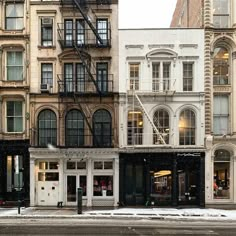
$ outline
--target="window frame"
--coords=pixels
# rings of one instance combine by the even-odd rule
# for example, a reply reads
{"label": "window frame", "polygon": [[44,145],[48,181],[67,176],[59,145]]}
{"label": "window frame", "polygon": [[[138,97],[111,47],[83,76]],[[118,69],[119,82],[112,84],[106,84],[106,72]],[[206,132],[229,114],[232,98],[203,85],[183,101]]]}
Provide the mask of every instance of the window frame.
{"label": "window frame", "polygon": [[[183,70],[183,91],[192,91],[194,90],[193,86],[194,88],[194,62],[183,62],[183,68],[182,66]],[[191,66],[190,68],[189,70],[189,66]],[[186,67],[188,68],[185,68]]]}
{"label": "window frame", "polygon": [[[14,31],[18,30],[20,31],[24,29],[24,4],[22,3],[17,3],[9,2],[11,3],[6,3],[5,8],[5,29],[8,30]],[[17,6],[21,6],[22,8],[22,15],[19,16],[15,15],[12,17],[7,16],[8,9],[7,9],[9,6],[13,6],[15,8]],[[14,27],[10,28],[8,26],[8,20],[10,20],[10,19],[14,20]],[[22,23],[22,28],[20,25],[19,29],[17,25],[17,20],[18,20],[20,19],[22,20],[21,25]],[[13,10],[16,11],[16,9]]]}
{"label": "window frame", "polygon": [[[22,50],[7,50],[6,53],[6,81],[15,81],[20,82],[24,80],[24,54]],[[10,54],[14,54],[14,59],[15,61],[17,57],[17,53],[20,53],[21,55],[21,62],[20,64],[16,64],[14,60],[14,64],[11,65],[11,63],[9,66]],[[12,73],[11,69],[14,73],[12,77],[14,79],[7,79],[10,77],[10,73]],[[20,72],[17,70],[20,69]],[[19,78],[16,77],[19,76]]]}
{"label": "window frame", "polygon": [[[41,84],[49,84],[51,88],[52,86],[53,88],[53,63],[45,62],[43,63],[41,63]],[[48,68],[43,68],[48,66],[49,66],[50,66],[49,70]]]}
{"label": "window frame", "polygon": [[[41,17],[40,20],[41,26],[41,36],[40,43],[42,47],[50,47],[54,46],[54,36],[53,38],[54,21],[53,17]],[[52,22],[47,24],[42,22],[46,19],[50,19],[51,21]]]}
{"label": "window frame", "polygon": [[[24,110],[24,105],[23,101],[19,100],[7,100],[6,103],[6,132],[9,133],[22,133],[24,130],[24,116],[23,118]],[[18,116],[14,113],[16,112],[15,109],[17,108],[15,108],[16,103],[21,103],[21,115],[18,115]],[[15,114],[11,115],[8,115],[8,109],[11,109],[8,106],[10,103],[14,103],[13,105],[14,107],[12,109],[14,110],[13,113]],[[19,130],[15,130],[15,122],[17,122],[18,118],[20,123],[21,121],[21,129]],[[12,131],[9,130],[9,119],[11,119],[13,120],[13,124]]]}
{"label": "window frame", "polygon": [[129,90],[139,90],[140,88],[140,62],[133,62],[131,63],[130,61],[129,66]]}

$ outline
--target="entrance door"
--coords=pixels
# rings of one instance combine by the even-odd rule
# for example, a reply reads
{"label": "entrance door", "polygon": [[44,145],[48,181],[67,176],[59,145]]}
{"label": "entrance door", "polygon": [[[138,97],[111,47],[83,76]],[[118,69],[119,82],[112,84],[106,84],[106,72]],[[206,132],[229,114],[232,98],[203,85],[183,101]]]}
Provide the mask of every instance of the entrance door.
{"label": "entrance door", "polygon": [[145,191],[144,190],[144,180],[143,165],[141,164],[131,164],[131,163],[126,165],[125,176],[125,203],[128,205],[143,205],[144,203],[145,198],[144,195]]}
{"label": "entrance door", "polygon": [[76,174],[66,175],[66,205],[75,205],[77,202],[77,188],[82,188],[83,192],[83,196],[85,196],[87,195],[86,191],[87,185],[87,179],[86,175]]}
{"label": "entrance door", "polygon": [[194,170],[179,170],[178,175],[178,201],[180,205],[183,204],[188,204],[192,205],[193,204],[198,204],[199,200],[199,192],[198,194],[199,189],[198,172]]}
{"label": "entrance door", "polygon": [[67,187],[66,185],[67,192],[66,199],[67,205],[71,205],[70,204],[76,203],[76,197],[77,181],[77,176],[75,175],[68,175],[67,178],[66,183]]}

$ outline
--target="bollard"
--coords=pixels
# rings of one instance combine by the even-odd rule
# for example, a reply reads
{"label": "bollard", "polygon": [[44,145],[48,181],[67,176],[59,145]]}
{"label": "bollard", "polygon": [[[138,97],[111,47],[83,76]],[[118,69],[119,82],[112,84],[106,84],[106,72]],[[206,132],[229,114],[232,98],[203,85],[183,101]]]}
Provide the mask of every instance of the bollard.
{"label": "bollard", "polygon": [[77,191],[77,214],[82,214],[82,200],[83,192],[82,188],[78,188]]}

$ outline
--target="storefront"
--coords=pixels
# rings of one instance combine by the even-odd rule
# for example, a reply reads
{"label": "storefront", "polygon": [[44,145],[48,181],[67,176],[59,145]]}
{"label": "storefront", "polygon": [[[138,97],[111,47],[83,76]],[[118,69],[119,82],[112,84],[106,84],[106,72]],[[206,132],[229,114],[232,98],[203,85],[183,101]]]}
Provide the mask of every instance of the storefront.
{"label": "storefront", "polygon": [[18,199],[23,200],[26,205],[29,203],[29,154],[28,150],[29,146],[29,140],[14,140],[6,141],[1,140],[0,143],[0,203],[8,205],[17,205]]}
{"label": "storefront", "polygon": [[77,189],[82,187],[83,193],[82,201],[84,206],[116,206],[118,202],[119,165],[118,154],[114,151],[100,152],[84,151],[75,151],[71,152],[67,150],[61,150],[56,153],[43,150],[31,149],[31,187],[37,189],[35,193],[32,189],[30,197],[32,206],[38,205],[47,206],[56,206],[58,202],[63,202],[63,205],[72,206],[77,206]]}
{"label": "storefront", "polygon": [[205,156],[204,152],[173,152],[167,153],[124,153],[120,154],[120,203],[126,205],[146,205],[161,206],[163,205],[170,206],[189,205],[204,206],[204,175],[204,166]]}

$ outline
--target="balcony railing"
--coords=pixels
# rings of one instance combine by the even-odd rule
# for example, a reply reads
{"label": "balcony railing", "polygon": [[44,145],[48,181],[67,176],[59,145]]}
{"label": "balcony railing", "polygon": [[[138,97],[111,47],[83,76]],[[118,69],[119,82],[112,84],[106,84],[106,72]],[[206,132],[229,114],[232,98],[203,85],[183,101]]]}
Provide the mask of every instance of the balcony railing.
{"label": "balcony railing", "polygon": [[[113,87],[113,75],[111,74],[107,75],[107,79],[101,79],[97,78],[94,83],[87,75],[84,79],[76,79],[75,80],[76,76],[72,74],[70,78],[66,78],[65,75],[61,74],[62,75],[58,75],[58,85],[59,93],[66,95],[74,94],[74,93],[83,95],[84,94],[96,94],[100,92],[105,95],[111,93],[113,93],[114,88]],[[96,74],[95,76],[94,74],[94,78],[96,78]]]}
{"label": "balcony railing", "polygon": [[[75,0],[83,7],[89,5],[109,5],[111,4],[111,0]],[[73,4],[74,0],[61,0],[61,3],[64,5],[68,5],[66,4],[70,5]]]}
{"label": "balcony railing", "polygon": [[[77,29],[76,25],[73,25],[72,29],[69,29],[70,32],[68,33],[64,23],[58,23],[58,36],[59,40],[58,40],[62,48],[71,48],[75,46],[76,46],[80,48],[89,47],[95,47],[104,48],[111,47],[111,30],[110,25],[109,23],[107,28],[103,28],[97,29],[99,35],[102,40],[102,44],[101,41],[100,43],[93,31],[85,24],[85,27],[82,29]],[[92,24],[96,25],[96,22]]]}
{"label": "balcony railing", "polygon": [[229,77],[227,76],[220,75],[218,76],[214,75],[213,78],[213,84],[216,85],[229,85]]}
{"label": "balcony railing", "polygon": [[158,93],[175,91],[175,85],[176,79],[159,79],[145,80],[136,78],[134,79],[130,79],[129,81],[127,90],[132,90],[144,92],[151,92]]}

